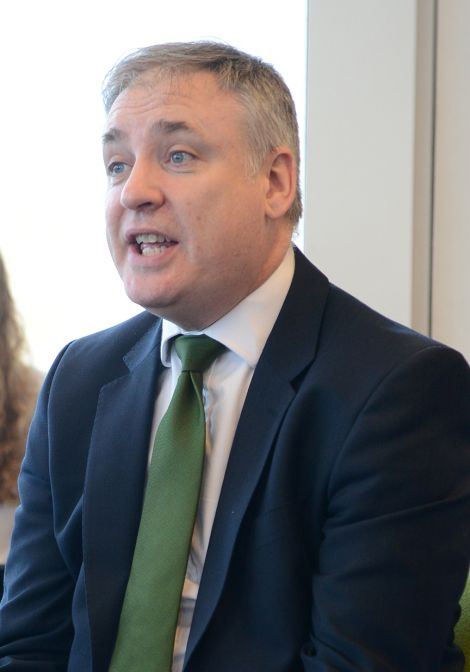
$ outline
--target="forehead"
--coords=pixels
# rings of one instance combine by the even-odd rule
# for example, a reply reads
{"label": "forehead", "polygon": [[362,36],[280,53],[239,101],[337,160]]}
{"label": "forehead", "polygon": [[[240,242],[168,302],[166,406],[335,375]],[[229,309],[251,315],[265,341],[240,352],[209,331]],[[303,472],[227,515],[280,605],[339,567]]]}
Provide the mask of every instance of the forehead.
{"label": "forehead", "polygon": [[204,72],[175,76],[164,75],[151,71],[137,79],[116,98],[108,114],[107,127],[137,126],[143,131],[147,123],[162,129],[187,127],[195,132],[204,132],[227,129],[227,134],[238,129],[237,136],[241,133],[245,123],[245,111],[238,99],[233,93],[221,90],[214,75]]}

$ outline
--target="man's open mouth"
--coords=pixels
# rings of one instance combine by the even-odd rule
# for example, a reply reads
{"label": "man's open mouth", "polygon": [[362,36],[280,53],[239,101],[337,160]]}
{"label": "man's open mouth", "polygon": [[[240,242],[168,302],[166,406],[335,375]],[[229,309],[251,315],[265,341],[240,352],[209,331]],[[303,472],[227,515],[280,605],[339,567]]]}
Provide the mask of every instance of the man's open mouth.
{"label": "man's open mouth", "polygon": [[153,234],[138,234],[135,238],[135,242],[142,255],[147,256],[163,253],[168,247],[176,244],[176,242],[161,234]]}

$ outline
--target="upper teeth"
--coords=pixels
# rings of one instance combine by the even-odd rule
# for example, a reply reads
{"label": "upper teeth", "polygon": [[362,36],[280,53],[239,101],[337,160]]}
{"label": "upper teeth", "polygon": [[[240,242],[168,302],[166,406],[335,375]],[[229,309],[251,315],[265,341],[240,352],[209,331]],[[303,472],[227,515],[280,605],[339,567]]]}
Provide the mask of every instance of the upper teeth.
{"label": "upper teeth", "polygon": [[136,244],[147,243],[159,243],[170,242],[170,240],[161,234],[140,234],[136,236]]}

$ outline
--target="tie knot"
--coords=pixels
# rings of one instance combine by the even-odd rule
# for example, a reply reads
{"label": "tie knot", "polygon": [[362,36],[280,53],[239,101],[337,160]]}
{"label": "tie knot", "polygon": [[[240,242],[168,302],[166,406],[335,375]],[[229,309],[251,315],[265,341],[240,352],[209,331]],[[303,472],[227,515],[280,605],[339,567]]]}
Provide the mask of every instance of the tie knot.
{"label": "tie knot", "polygon": [[175,339],[175,347],[182,364],[182,371],[195,371],[202,372],[208,368],[212,362],[225,348],[222,344],[205,335],[198,336],[180,336]]}

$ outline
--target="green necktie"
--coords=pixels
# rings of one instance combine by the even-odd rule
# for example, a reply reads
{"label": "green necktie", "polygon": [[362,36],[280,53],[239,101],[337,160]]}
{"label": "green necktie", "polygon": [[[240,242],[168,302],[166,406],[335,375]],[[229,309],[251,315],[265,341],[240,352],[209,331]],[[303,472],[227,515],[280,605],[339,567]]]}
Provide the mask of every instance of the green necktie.
{"label": "green necktie", "polygon": [[109,672],[167,672],[171,671],[176,626],[199,496],[205,445],[205,419],[202,392],[202,373],[225,348],[221,344],[204,335],[200,336],[181,336],[176,338],[175,347],[182,364],[182,370],[169,406],[157,430],[133,561],[121,614],[117,638]]}

